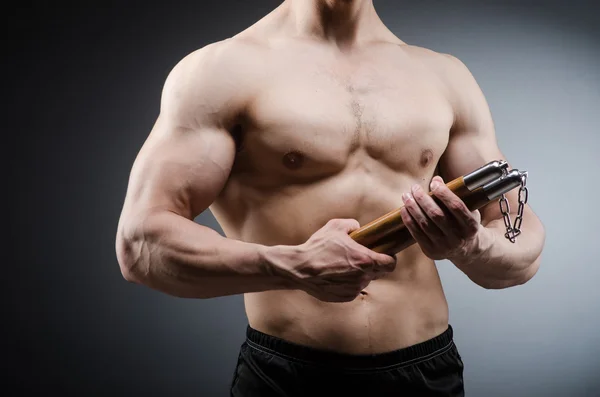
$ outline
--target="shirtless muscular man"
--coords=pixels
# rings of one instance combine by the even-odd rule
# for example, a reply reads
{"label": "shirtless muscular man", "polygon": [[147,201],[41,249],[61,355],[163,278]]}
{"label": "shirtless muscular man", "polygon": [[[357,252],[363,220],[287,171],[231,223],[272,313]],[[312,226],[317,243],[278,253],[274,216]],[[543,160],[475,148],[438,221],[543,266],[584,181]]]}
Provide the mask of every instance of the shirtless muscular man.
{"label": "shirtless muscular man", "polygon": [[[479,86],[463,63],[452,56],[406,44],[388,30],[378,16],[371,0],[286,0],[260,21],[233,37],[195,51],[179,62],[165,81],[158,120],[133,164],[116,239],[117,257],[125,279],[178,297],[205,298],[243,294],[249,324],[231,386],[231,396],[464,396],[463,364],[453,341],[446,300],[434,260],[448,259],[478,285],[492,290],[524,284],[538,271],[545,235],[543,226],[527,204],[524,215],[523,233],[514,244],[504,238],[505,227],[497,204],[472,212],[443,183],[495,160],[505,159],[497,145],[491,113]],[[351,240],[348,233],[403,204],[402,219],[418,243],[392,257],[375,252]],[[209,207],[227,237],[192,220]],[[517,207],[517,192],[507,194],[512,209]],[[440,199],[440,206],[426,194],[429,190]]]}

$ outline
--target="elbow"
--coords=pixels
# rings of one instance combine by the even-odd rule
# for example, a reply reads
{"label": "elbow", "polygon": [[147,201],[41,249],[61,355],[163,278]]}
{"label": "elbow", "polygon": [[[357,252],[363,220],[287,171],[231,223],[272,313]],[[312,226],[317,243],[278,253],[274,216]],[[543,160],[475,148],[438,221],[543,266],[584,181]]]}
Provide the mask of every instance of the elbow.
{"label": "elbow", "polygon": [[120,271],[124,279],[129,282],[137,284],[143,284],[148,275],[148,271],[149,267],[148,258],[144,258],[143,251],[144,239],[142,233],[135,232],[133,227],[127,226],[121,226],[118,232],[115,243],[116,256]]}
{"label": "elbow", "polygon": [[487,280],[484,280],[476,282],[481,288],[488,290],[500,290],[509,288],[525,283],[520,281],[520,279],[491,279]]}
{"label": "elbow", "polygon": [[514,281],[504,280],[491,279],[487,280],[488,279],[484,280],[476,281],[476,285],[477,284],[484,289],[489,290],[499,290],[508,288],[514,286]]}
{"label": "elbow", "polygon": [[528,282],[536,275],[539,270],[541,262],[541,252],[537,257],[521,274],[517,281],[516,285],[522,285]]}
{"label": "elbow", "polygon": [[516,275],[500,279],[493,279],[477,280],[476,283],[483,288],[489,290],[499,290],[523,285],[530,281],[537,273],[539,269],[541,260],[541,256],[538,256],[528,267],[522,270]]}
{"label": "elbow", "polygon": [[129,282],[138,284],[141,283],[141,279],[139,269],[139,259],[134,255],[136,243],[123,238],[118,238],[116,244],[116,251],[119,268],[124,279]]}
{"label": "elbow", "polygon": [[139,272],[136,271],[136,268],[132,262],[123,261],[119,261],[119,266],[121,273],[122,277],[127,281],[131,283],[138,284],[143,284],[143,280]]}

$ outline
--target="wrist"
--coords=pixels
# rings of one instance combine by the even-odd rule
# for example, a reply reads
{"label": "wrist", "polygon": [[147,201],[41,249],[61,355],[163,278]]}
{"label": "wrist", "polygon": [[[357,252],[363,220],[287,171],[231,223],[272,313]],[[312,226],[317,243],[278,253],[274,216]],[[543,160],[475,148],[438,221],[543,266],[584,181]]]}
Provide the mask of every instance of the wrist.
{"label": "wrist", "polygon": [[491,250],[494,245],[496,237],[492,231],[481,225],[479,230],[460,252],[460,254],[448,259],[459,267],[467,267],[474,264],[485,263],[489,262],[491,255]]}
{"label": "wrist", "polygon": [[300,250],[298,246],[278,245],[274,246],[262,246],[259,250],[260,261],[263,265],[265,274],[273,280],[277,284],[280,289],[294,289],[296,285],[296,279],[294,269],[294,263],[296,263],[300,254]]}

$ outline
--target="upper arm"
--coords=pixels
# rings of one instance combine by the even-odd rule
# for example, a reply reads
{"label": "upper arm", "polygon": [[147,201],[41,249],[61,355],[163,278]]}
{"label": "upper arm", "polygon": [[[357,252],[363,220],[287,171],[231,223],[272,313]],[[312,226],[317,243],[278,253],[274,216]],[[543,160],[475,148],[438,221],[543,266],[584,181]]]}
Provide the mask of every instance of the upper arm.
{"label": "upper arm", "polygon": [[[440,176],[448,181],[466,174],[493,160],[507,160],[498,146],[493,120],[489,106],[483,93],[475,79],[465,65],[459,60],[451,56],[447,56],[445,68],[450,91],[450,98],[454,111],[454,123],[450,132],[449,142],[446,150],[442,156],[439,163]],[[481,208],[482,222],[485,225],[494,220],[503,218],[498,205],[489,205]],[[518,189],[514,189],[505,195],[511,204],[511,211],[515,211],[517,207]],[[525,211],[531,211],[528,207]]]}
{"label": "upper arm", "polygon": [[229,176],[235,156],[235,144],[228,130],[234,121],[241,104],[240,89],[234,90],[227,69],[220,66],[218,49],[208,47],[186,56],[171,72],[164,85],[159,116],[153,128],[135,160],[131,172],[123,212],[133,217],[142,217],[146,213],[156,210],[169,210],[191,219],[209,207],[223,188]]}

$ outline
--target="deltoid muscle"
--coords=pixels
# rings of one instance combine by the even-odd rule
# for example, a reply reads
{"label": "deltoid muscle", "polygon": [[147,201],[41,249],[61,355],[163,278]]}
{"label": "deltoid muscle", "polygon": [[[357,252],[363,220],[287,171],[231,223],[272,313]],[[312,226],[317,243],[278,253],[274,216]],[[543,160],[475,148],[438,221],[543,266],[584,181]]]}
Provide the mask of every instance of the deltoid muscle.
{"label": "deltoid muscle", "polygon": [[[520,171],[516,169],[508,171],[508,163],[502,160],[490,162],[466,175],[460,177],[447,183],[448,188],[461,198],[471,211],[478,209],[501,197],[509,191],[522,185],[524,179],[527,175],[527,171]],[[414,244],[415,242],[407,228],[403,224],[400,213],[401,207],[374,220],[349,234],[357,242],[377,252],[393,255]],[[430,192],[430,196],[439,203],[438,199]]]}

